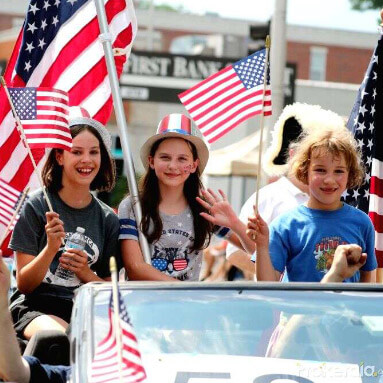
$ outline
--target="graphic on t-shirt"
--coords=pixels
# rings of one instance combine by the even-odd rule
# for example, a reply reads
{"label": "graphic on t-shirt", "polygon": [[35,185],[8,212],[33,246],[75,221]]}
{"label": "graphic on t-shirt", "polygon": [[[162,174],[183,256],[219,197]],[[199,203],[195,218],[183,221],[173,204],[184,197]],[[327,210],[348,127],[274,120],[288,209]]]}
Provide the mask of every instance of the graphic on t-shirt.
{"label": "graphic on t-shirt", "polygon": [[184,248],[160,248],[154,245],[154,253],[152,259],[152,265],[156,268],[161,271],[166,271],[170,274],[187,269],[189,261],[188,254],[188,250]]}
{"label": "graphic on t-shirt", "polygon": [[317,270],[326,273],[330,269],[333,261],[334,255],[336,248],[340,245],[346,244],[346,242],[342,240],[338,235],[333,237],[325,237],[320,240],[315,246],[315,252],[314,250],[315,259],[317,260],[316,267]]}
{"label": "graphic on t-shirt", "polygon": [[[75,274],[69,271],[69,272],[64,273],[60,271],[59,263],[59,259],[64,251],[65,245],[62,245],[51,263],[46,275],[45,274],[44,282],[51,283],[62,286],[69,287],[74,287],[78,286],[82,283]],[[88,263],[89,267],[94,264],[98,260],[100,253],[98,246],[94,243],[92,239],[85,235],[86,245],[84,250],[88,257]],[[65,241],[73,234],[72,232],[66,232]]]}

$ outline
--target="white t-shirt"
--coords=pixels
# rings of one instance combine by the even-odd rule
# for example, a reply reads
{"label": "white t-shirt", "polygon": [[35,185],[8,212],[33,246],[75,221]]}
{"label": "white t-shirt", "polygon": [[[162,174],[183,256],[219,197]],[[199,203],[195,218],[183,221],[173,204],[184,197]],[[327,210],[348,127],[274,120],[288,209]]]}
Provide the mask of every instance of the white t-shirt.
{"label": "white t-shirt", "polygon": [[[259,212],[262,218],[269,224],[278,216],[304,203],[308,200],[309,196],[298,188],[287,178],[283,176],[280,179],[261,188],[259,192],[258,207]],[[256,198],[256,193],[253,193],[245,203],[242,208],[239,216],[240,220],[246,224],[250,215],[254,215],[253,205],[255,204]],[[226,250],[226,257],[227,259],[235,252],[240,249],[229,243]]]}

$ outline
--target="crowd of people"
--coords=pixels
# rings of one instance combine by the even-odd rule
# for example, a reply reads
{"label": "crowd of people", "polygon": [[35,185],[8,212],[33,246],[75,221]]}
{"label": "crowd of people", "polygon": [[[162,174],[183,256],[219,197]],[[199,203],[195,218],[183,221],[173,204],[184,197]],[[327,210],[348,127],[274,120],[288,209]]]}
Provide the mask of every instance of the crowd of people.
{"label": "crowd of people", "polygon": [[[41,173],[54,212],[50,211],[41,189],[28,198],[13,232],[9,247],[15,252],[17,288],[8,303],[7,294],[9,285],[7,267],[0,261],[0,323],[4,331],[0,332],[0,377],[19,382],[65,381],[70,369],[42,366],[36,359],[20,357],[23,345],[41,330],[51,329],[65,332],[70,322],[74,290],[89,281],[110,281],[109,259],[116,256],[120,269],[124,268],[129,280],[171,281],[196,281],[200,280],[203,253],[214,234],[231,244],[226,250],[228,261],[244,271],[254,274],[259,281],[351,282],[374,282],[377,265],[374,249],[374,230],[368,215],[342,202],[341,196],[344,191],[363,182],[364,174],[357,145],[339,116],[318,106],[295,104],[285,108],[275,127],[272,144],[267,154],[265,169],[271,175],[280,179],[260,189],[259,206],[254,206],[255,196],[250,196],[238,218],[223,192],[203,188],[201,177],[209,157],[209,150],[200,132],[189,118],[181,114],[170,114],[160,121],[156,134],[148,138],[141,149],[141,159],[146,171],[140,182],[139,195],[143,215],[141,223],[136,222],[133,206],[138,202],[131,196],[123,198],[117,213],[94,196],[93,191],[110,191],[115,183],[115,167],[111,153],[111,140],[108,131],[81,108],[71,108],[70,123],[73,145],[70,151],[55,149],[51,151]],[[65,248],[65,242],[78,226],[85,229],[86,246],[84,250]],[[150,246],[151,264],[144,262],[139,242],[139,231],[147,237]]]}

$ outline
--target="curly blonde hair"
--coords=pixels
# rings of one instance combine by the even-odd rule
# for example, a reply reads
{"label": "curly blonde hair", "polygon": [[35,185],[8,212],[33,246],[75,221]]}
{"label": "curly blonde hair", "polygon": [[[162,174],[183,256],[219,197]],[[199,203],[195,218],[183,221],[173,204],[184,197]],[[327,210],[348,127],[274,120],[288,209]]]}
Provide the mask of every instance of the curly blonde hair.
{"label": "curly blonde hair", "polygon": [[349,172],[347,186],[347,188],[359,187],[363,182],[365,173],[361,158],[361,154],[356,142],[351,133],[345,128],[327,129],[317,129],[303,136],[296,148],[294,156],[290,159],[290,173],[303,183],[308,185],[308,173],[310,162],[314,152],[318,153],[321,156],[329,154],[335,157],[339,157],[343,155]]}

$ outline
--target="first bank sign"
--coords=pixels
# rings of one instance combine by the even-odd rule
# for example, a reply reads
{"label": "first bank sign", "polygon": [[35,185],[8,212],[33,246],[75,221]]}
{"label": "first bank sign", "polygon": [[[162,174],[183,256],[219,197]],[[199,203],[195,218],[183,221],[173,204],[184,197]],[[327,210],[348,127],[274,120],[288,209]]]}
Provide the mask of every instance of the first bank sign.
{"label": "first bank sign", "polygon": [[163,54],[148,52],[140,52],[136,51],[131,53],[120,79],[120,88],[123,99],[131,100],[179,103],[178,94],[220,70],[238,59],[223,59],[212,57]]}

